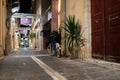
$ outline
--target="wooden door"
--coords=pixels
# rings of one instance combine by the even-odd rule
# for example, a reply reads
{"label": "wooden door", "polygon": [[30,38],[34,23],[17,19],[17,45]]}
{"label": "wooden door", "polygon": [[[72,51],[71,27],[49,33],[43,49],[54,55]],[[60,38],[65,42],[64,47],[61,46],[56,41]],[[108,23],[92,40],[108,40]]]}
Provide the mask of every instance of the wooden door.
{"label": "wooden door", "polygon": [[104,29],[105,28],[104,25],[104,0],[91,0],[92,14],[92,57],[97,58],[103,59],[104,58],[105,50],[105,43],[104,45],[105,40],[104,35],[105,37],[104,32],[105,32]]}
{"label": "wooden door", "polygon": [[106,31],[105,29],[106,33],[106,43],[105,41],[106,45],[106,57],[105,55],[107,61],[108,60],[113,61],[120,62],[120,0],[105,0],[105,27]]}
{"label": "wooden door", "polygon": [[118,62],[120,62],[120,0],[91,0],[92,10],[92,56],[95,58],[100,58],[106,60]]}

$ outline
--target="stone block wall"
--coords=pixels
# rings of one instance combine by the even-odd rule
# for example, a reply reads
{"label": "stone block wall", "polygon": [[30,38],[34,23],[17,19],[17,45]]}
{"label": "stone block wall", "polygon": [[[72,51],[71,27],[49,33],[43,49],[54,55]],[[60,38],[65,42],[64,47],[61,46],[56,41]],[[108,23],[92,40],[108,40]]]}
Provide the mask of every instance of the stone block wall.
{"label": "stone block wall", "polygon": [[6,28],[6,0],[0,0],[0,56],[4,55],[5,46],[5,42]]}
{"label": "stone block wall", "polygon": [[0,57],[4,55],[4,51],[2,45],[0,45]]}

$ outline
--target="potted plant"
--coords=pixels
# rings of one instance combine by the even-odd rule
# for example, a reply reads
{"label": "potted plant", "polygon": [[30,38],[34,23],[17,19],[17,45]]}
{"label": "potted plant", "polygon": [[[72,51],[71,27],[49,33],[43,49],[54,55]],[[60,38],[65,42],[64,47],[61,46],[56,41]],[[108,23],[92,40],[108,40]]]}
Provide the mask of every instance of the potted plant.
{"label": "potted plant", "polygon": [[82,48],[85,44],[85,38],[83,36],[82,28],[78,20],[75,19],[75,16],[68,16],[66,22],[64,22],[64,27],[63,28],[66,32],[66,37],[65,38],[66,42],[65,40],[67,47],[67,48],[71,55],[71,58],[75,58],[76,56],[76,54],[77,56],[80,49],[81,51],[81,46]]}
{"label": "potted plant", "polygon": [[54,41],[60,44],[61,40],[61,34],[57,32],[59,31],[52,31],[50,34],[50,38]]}

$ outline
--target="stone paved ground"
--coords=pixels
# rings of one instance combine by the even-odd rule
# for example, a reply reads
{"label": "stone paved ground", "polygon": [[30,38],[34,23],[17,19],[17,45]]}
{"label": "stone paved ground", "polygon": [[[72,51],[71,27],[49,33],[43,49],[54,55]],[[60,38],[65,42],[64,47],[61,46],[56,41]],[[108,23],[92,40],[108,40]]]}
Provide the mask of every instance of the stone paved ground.
{"label": "stone paved ground", "polygon": [[105,67],[95,64],[93,64],[85,62],[81,62],[77,60],[73,59],[74,60],[71,60],[67,58],[60,58],[48,56],[43,56],[45,57],[41,56],[43,57],[37,57],[52,68],[57,71],[62,75],[66,77],[69,80],[120,80],[120,70],[115,69],[107,67]]}
{"label": "stone paved ground", "polygon": [[[93,64],[86,62],[80,62],[80,61],[76,59],[70,60],[72,59],[61,57],[63,58],[58,58],[55,56],[51,56],[48,54],[42,52],[31,50],[23,49],[21,49],[17,51],[1,60],[0,61],[0,80],[53,80],[42,68],[36,63],[35,63],[31,57],[31,56],[35,56],[40,60],[42,61],[54,70],[58,72],[60,74],[65,77],[69,80],[120,80],[120,70],[111,68],[112,67],[106,67],[95,64]],[[59,79],[54,79],[54,80],[58,80]]]}
{"label": "stone paved ground", "polygon": [[19,51],[6,57],[2,60],[0,60],[0,80],[53,80],[48,74],[33,61],[30,56],[33,55],[38,55],[38,53],[34,53],[30,51],[26,50],[19,50]]}

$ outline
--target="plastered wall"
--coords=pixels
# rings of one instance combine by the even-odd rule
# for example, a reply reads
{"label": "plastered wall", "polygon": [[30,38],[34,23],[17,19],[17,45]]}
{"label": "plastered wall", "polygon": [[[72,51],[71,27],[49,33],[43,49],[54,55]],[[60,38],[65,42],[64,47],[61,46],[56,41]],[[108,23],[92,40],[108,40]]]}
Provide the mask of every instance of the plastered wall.
{"label": "plastered wall", "polygon": [[[91,12],[90,8],[91,10],[90,1],[92,0],[66,0],[66,16],[73,15],[75,16],[77,20],[79,20],[80,23],[82,27],[83,32],[84,32],[83,36],[85,37],[86,41],[86,45],[82,48],[82,52],[80,52],[78,56],[81,57],[80,53],[81,55],[82,53],[82,57],[85,58],[90,58],[91,56]],[[65,6],[64,8],[64,2],[65,1],[61,0],[61,10],[60,14],[61,18],[60,20],[61,24],[64,20],[63,16],[64,18],[64,12],[65,14],[64,10]],[[62,48],[64,48],[64,42],[62,39]],[[64,30],[62,30],[62,35],[64,38]]]}

